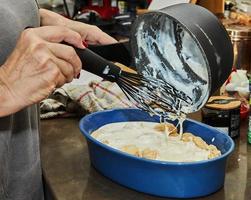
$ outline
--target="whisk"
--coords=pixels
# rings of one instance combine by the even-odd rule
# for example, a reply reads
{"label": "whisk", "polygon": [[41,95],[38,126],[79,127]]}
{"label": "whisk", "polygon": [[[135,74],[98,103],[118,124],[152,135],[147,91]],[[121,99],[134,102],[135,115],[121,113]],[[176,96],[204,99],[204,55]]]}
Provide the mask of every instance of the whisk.
{"label": "whisk", "polygon": [[123,71],[123,70],[112,62],[109,61],[100,56],[87,48],[85,49],[81,49],[75,48],[76,52],[80,58],[84,67],[84,69],[101,77],[107,80],[112,82],[116,82],[121,89],[125,94],[129,100],[134,101],[134,104],[140,109],[147,111],[149,113],[163,116],[168,114],[166,113],[172,113],[176,114],[182,104],[190,105],[192,103],[192,99],[184,93],[175,89],[173,86],[162,80],[157,79],[152,77],[147,77],[137,73]]}

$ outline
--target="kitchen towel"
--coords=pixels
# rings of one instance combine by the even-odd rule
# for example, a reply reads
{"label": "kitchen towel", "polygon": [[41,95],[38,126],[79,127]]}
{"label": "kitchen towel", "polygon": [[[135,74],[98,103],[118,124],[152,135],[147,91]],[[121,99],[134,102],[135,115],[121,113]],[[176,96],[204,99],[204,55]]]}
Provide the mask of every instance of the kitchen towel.
{"label": "kitchen towel", "polygon": [[134,107],[134,105],[130,102],[122,91],[117,84],[107,81],[102,80],[101,78],[94,75],[85,71],[81,73],[80,80],[74,80],[72,83],[66,84],[62,87],[55,90],[47,99],[43,100],[40,104],[40,118],[43,119],[55,117],[61,117],[82,116],[86,114],[94,112],[108,109],[119,108],[123,108]]}

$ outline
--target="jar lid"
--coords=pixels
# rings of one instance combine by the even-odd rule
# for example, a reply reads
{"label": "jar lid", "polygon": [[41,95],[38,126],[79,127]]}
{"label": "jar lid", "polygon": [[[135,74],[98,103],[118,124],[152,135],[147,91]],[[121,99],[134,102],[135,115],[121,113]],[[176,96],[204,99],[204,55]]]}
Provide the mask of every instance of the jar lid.
{"label": "jar lid", "polygon": [[231,25],[228,27],[226,27],[228,33],[231,38],[249,39],[251,39],[251,28],[250,26],[238,25]]}
{"label": "jar lid", "polygon": [[229,110],[234,109],[239,107],[241,103],[238,99],[226,96],[211,96],[205,106],[207,108],[217,109],[222,110]]}

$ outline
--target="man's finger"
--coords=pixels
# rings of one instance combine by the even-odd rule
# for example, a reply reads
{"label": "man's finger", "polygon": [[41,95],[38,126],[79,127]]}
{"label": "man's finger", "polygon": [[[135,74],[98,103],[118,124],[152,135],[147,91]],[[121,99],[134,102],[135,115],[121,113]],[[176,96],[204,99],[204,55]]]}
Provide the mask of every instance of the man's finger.
{"label": "man's finger", "polygon": [[99,37],[98,40],[99,45],[100,44],[109,44],[116,43],[119,42],[112,37],[108,35],[103,32],[102,33]]}
{"label": "man's finger", "polygon": [[53,59],[63,76],[64,76],[65,80],[66,81],[63,81],[68,83],[72,81],[74,77],[74,68],[70,63],[66,62],[63,60],[56,58]]}
{"label": "man's finger", "polygon": [[75,51],[73,47],[67,45],[61,44],[52,43],[48,43],[48,46],[50,50],[54,56],[61,59],[70,64],[73,68],[74,74],[73,74],[75,78],[78,75],[82,67],[82,65],[81,61]]}
{"label": "man's finger", "polygon": [[34,30],[37,35],[45,40],[49,42],[58,43],[65,41],[65,42],[70,44],[76,47],[81,48],[85,48],[83,44],[82,43],[82,39],[80,34],[68,28],[61,26],[42,26],[44,27],[35,28]]}

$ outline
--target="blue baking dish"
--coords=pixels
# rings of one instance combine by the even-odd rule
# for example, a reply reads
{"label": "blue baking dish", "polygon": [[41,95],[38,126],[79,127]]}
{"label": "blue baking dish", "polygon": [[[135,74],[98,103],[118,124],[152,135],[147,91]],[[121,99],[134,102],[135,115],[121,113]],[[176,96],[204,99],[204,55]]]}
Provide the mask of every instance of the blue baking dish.
{"label": "blue baking dish", "polygon": [[117,109],[98,112],[83,117],[80,122],[80,130],[86,138],[88,145],[89,153],[91,162],[94,167],[105,176],[120,184],[138,191],[150,194],[164,197],[187,198],[198,197],[208,195],[220,189],[224,184],[226,162],[228,157],[234,148],[234,142],[229,136],[218,130],[209,126],[189,119],[184,122],[184,131],[192,133],[203,138],[207,143],[216,145],[222,154],[221,156],[210,160],[184,163],[180,162],[171,162],[150,160],[136,157],[112,148],[96,140],[90,136],[91,133],[102,126],[109,123],[129,121],[144,121],[159,122],[159,117],[155,116],[151,116],[146,112],[136,109]]}

